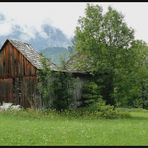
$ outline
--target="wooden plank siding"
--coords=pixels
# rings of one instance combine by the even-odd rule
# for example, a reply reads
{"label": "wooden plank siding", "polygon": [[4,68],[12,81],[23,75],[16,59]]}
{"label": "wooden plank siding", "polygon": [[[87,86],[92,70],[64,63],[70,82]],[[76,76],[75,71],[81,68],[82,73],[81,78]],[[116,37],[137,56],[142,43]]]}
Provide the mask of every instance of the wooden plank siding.
{"label": "wooden plank siding", "polygon": [[23,77],[26,76],[36,76],[36,71],[37,69],[22,55],[16,48],[11,45],[12,44],[8,42],[5,46],[0,53],[0,78],[8,78],[12,77],[11,78],[23,76]]}
{"label": "wooden plank siding", "polygon": [[32,65],[20,52],[19,50],[18,50],[8,41],[2,48],[0,52],[0,102],[4,101],[5,102],[11,102],[15,104],[19,104],[25,107],[30,107],[30,101],[32,98],[35,90],[36,78],[36,74],[37,68]]}

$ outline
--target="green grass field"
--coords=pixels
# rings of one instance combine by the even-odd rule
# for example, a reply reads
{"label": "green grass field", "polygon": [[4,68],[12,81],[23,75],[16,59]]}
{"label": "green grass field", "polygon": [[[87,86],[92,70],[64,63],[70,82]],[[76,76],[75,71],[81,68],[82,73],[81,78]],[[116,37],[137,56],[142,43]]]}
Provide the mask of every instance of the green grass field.
{"label": "green grass field", "polygon": [[46,117],[41,115],[35,116],[31,116],[28,112],[12,113],[6,113],[0,112],[0,145],[59,145],[100,145],[98,146],[104,145],[108,146],[109,145],[115,145],[113,146],[120,145],[148,145],[148,111],[129,111],[132,117],[127,119],[111,119],[83,119],[79,118],[77,119],[71,118],[71,119],[63,116],[51,114]]}

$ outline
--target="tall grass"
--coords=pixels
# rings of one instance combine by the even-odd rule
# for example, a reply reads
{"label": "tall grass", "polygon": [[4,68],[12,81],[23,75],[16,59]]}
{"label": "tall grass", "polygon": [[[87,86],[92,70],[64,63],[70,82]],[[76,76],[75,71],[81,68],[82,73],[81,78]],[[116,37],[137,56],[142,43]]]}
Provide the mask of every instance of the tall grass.
{"label": "tall grass", "polygon": [[139,145],[148,145],[148,112],[142,112],[138,111],[130,112],[131,117],[122,119],[121,118],[115,119],[91,118],[90,119],[90,115],[85,115],[80,114],[75,116],[76,112],[62,112],[62,113],[54,111],[39,111],[29,110],[25,111],[23,110],[18,112],[14,111],[10,111],[0,112],[0,145],[60,145],[134,145],[132,146]]}

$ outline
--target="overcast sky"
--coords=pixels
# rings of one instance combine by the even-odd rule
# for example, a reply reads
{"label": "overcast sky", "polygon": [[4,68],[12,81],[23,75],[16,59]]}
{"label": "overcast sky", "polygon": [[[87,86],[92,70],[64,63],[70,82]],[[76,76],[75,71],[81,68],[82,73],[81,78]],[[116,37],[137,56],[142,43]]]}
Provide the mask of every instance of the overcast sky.
{"label": "overcast sky", "polygon": [[[34,28],[38,30],[42,29],[41,28],[41,24],[48,23],[62,30],[68,37],[72,37],[74,33],[74,30],[77,24],[77,21],[79,17],[84,15],[84,10],[86,7],[86,3],[83,2],[75,3],[58,2],[54,3],[49,2],[49,3],[16,3],[10,3],[6,2],[8,3],[0,3],[0,35],[7,34],[12,31],[11,25],[15,24],[19,24],[21,26],[26,26],[26,31],[30,32],[30,34],[33,34],[33,30]],[[148,3],[143,3],[145,2],[139,3],[128,3],[118,3],[114,2],[110,3],[106,2],[104,3],[92,3],[94,4],[98,4],[102,6],[104,11],[106,11],[108,6],[111,6],[120,12],[125,16],[125,20],[129,26],[135,29],[135,35],[137,39],[142,39],[148,43],[148,16],[147,18],[148,12]]]}

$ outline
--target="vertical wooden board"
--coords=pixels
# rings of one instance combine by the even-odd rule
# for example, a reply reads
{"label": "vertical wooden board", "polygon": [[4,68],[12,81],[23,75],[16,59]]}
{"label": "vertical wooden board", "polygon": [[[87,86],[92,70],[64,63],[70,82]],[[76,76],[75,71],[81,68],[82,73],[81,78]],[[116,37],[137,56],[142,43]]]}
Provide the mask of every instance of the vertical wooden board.
{"label": "vertical wooden board", "polygon": [[12,60],[11,57],[12,59],[11,54],[12,54],[11,51],[12,53],[11,49],[11,45],[9,45],[9,76],[10,78],[12,76],[11,72],[12,62],[11,62]]}
{"label": "vertical wooden board", "polygon": [[3,76],[3,51],[1,51],[1,79]]}
{"label": "vertical wooden board", "polygon": [[14,69],[13,68],[14,77],[16,77],[16,51],[13,46],[13,57],[14,61],[13,65]]}
{"label": "vertical wooden board", "polygon": [[25,76],[27,76],[27,60],[25,60]]}
{"label": "vertical wooden board", "polygon": [[28,76],[29,75],[28,70],[28,61],[26,61],[26,76]]}
{"label": "vertical wooden board", "polygon": [[23,72],[24,69],[23,66],[24,68],[23,61],[23,55],[21,55],[21,76],[25,75],[24,74],[24,70]]}
{"label": "vertical wooden board", "polygon": [[19,61],[20,65],[20,75],[22,78],[22,68],[23,64],[22,59],[22,54],[19,53],[20,59],[20,63]]}
{"label": "vertical wooden board", "polygon": [[12,45],[10,49],[11,49],[11,75],[13,78],[13,71],[14,65],[13,67],[14,62],[13,55],[13,50]]}
{"label": "vertical wooden board", "polygon": [[3,95],[3,82],[1,78],[0,80],[0,101],[2,101]]}
{"label": "vertical wooden board", "polygon": [[24,58],[24,65],[25,69],[24,67],[25,73],[25,77],[27,74],[27,62]]}
{"label": "vertical wooden board", "polygon": [[23,56],[23,60],[24,70],[24,77],[26,74],[26,61]]}
{"label": "vertical wooden board", "polygon": [[13,64],[14,68],[14,72],[13,70],[14,76],[15,78],[16,76],[16,51],[13,46],[13,50],[14,54],[13,52],[14,64],[13,62],[14,66]]}
{"label": "vertical wooden board", "polygon": [[18,59],[19,67],[19,78],[21,75],[21,54],[19,52],[19,61]]}
{"label": "vertical wooden board", "polygon": [[5,60],[5,48],[3,51],[3,76],[5,76],[5,64],[4,66]]}
{"label": "vertical wooden board", "polygon": [[19,77],[20,70],[19,67],[19,54],[17,50],[16,49],[17,59],[17,70],[16,68],[17,77]]}
{"label": "vertical wooden board", "polygon": [[4,78],[6,74],[6,50],[4,50],[4,60],[3,61],[4,65],[3,63],[4,73]]}
{"label": "vertical wooden board", "polygon": [[24,62],[24,76],[26,76],[26,61],[23,56]]}
{"label": "vertical wooden board", "polygon": [[4,67],[3,63],[4,59],[4,51],[2,51],[1,55],[2,53],[2,79],[4,76]]}
{"label": "vertical wooden board", "polygon": [[1,61],[2,63],[1,58],[1,52],[0,55],[0,79],[2,75],[1,71],[2,73]]}
{"label": "vertical wooden board", "polygon": [[14,77],[14,51],[12,45],[11,48],[11,76]]}
{"label": "vertical wooden board", "polygon": [[2,75],[2,65],[1,67],[2,60],[2,56],[0,52],[0,79]]}
{"label": "vertical wooden board", "polygon": [[4,64],[4,68],[5,72],[4,75],[6,78],[7,69],[6,65],[7,65],[7,47],[5,47],[4,54],[5,54],[4,57],[4,61],[2,62],[6,63]]}
{"label": "vertical wooden board", "polygon": [[10,56],[10,46],[8,46],[8,69],[7,74],[8,72],[7,77],[11,76],[10,75],[10,69],[11,71],[10,67],[11,69]]}
{"label": "vertical wooden board", "polygon": [[17,74],[19,74],[16,76],[20,76],[20,55],[18,51],[17,52],[17,61],[18,67],[17,72],[18,70]]}
{"label": "vertical wooden board", "polygon": [[9,50],[8,43],[6,47],[7,47],[6,50],[7,48],[6,53],[6,59],[7,57],[6,63],[7,61],[6,68],[7,68],[6,73],[6,78],[8,78],[9,66],[8,68],[9,64]]}
{"label": "vertical wooden board", "polygon": [[24,68],[24,57],[22,55],[22,75],[24,76],[25,75]]}
{"label": "vertical wooden board", "polygon": [[31,76],[33,76],[33,66],[31,66]]}
{"label": "vertical wooden board", "polygon": [[29,76],[31,76],[31,66],[29,62]]}
{"label": "vertical wooden board", "polygon": [[15,78],[17,75],[17,70],[18,69],[17,65],[18,67],[17,62],[17,52],[14,48],[15,54],[14,52],[15,62]]}
{"label": "vertical wooden board", "polygon": [[9,44],[7,47],[7,79],[9,75],[9,70],[10,62],[9,64],[10,59],[9,54]]}
{"label": "vertical wooden board", "polygon": [[6,64],[5,65],[6,71],[5,75],[6,73],[6,79],[8,76],[8,64],[9,66],[8,61],[8,43],[6,46],[6,57],[5,55],[6,61],[5,59]]}
{"label": "vertical wooden board", "polygon": [[28,75],[26,76],[30,76],[30,66],[29,62],[27,62],[28,64],[28,69],[27,67]]}
{"label": "vertical wooden board", "polygon": [[4,55],[5,53],[3,49],[3,55],[2,53],[3,57],[3,59],[2,63],[3,61],[2,66],[3,77],[4,79],[5,69],[4,64],[4,60],[5,56]]}
{"label": "vertical wooden board", "polygon": [[14,56],[14,77],[18,76],[17,75],[17,54],[15,48],[13,46]]}

